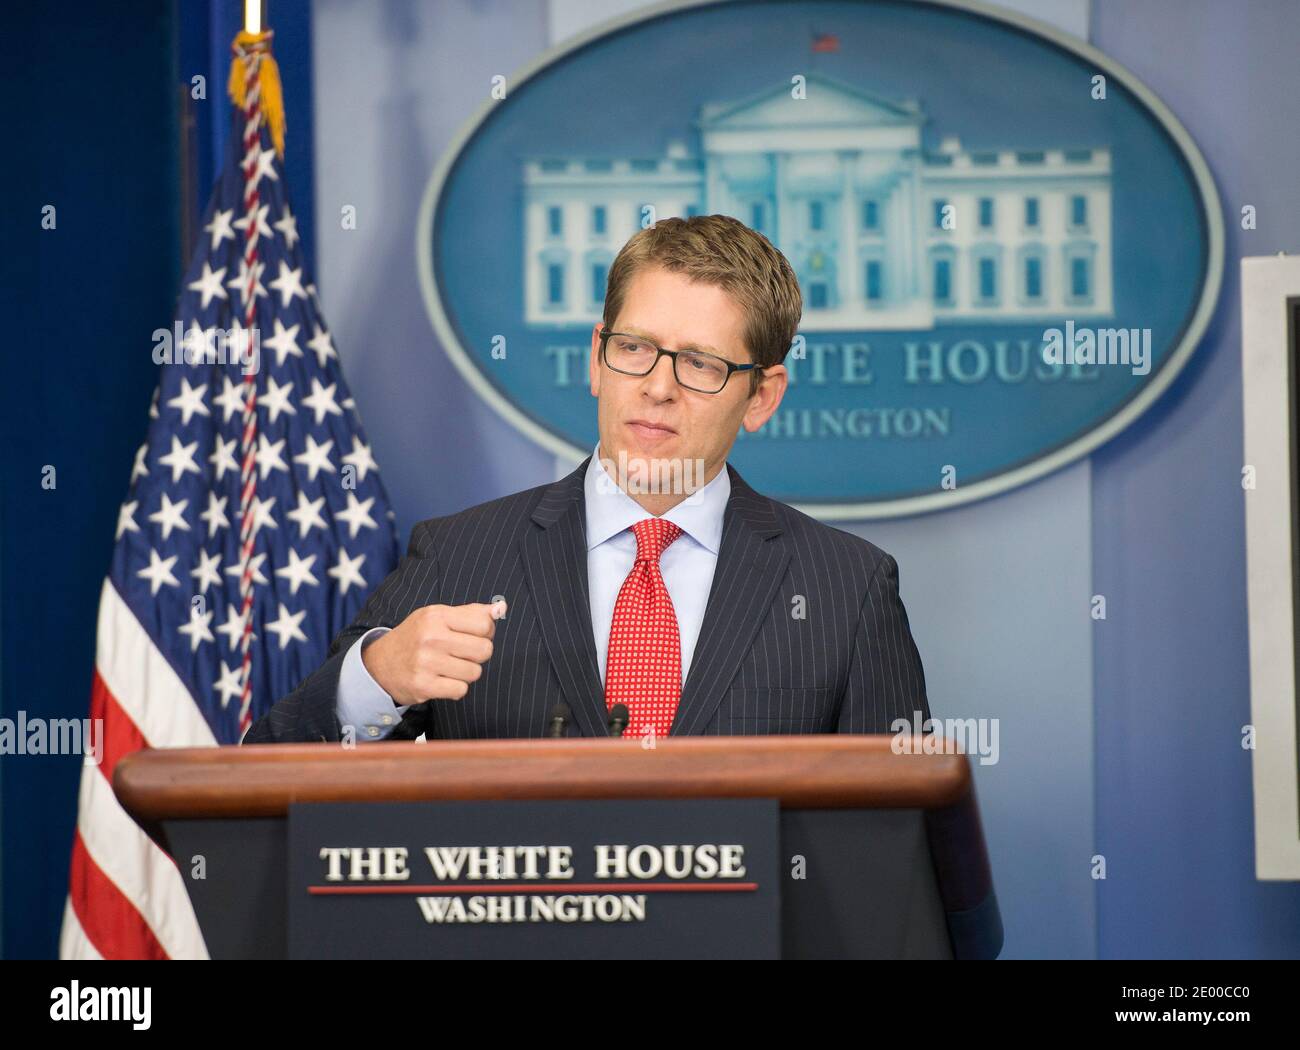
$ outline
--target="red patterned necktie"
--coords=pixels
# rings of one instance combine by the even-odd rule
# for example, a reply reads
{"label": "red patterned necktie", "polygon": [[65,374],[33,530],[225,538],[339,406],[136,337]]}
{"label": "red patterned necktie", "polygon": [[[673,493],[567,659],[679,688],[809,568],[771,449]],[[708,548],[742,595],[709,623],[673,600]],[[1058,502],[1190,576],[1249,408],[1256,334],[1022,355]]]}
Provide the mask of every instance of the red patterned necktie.
{"label": "red patterned necktie", "polygon": [[608,647],[605,688],[607,710],[622,702],[627,706],[630,718],[624,737],[641,738],[652,730],[656,737],[668,735],[681,695],[681,657],[678,621],[659,566],[661,553],[682,534],[682,528],[664,518],[647,518],[631,526],[637,541],[637,558],[616,599]]}

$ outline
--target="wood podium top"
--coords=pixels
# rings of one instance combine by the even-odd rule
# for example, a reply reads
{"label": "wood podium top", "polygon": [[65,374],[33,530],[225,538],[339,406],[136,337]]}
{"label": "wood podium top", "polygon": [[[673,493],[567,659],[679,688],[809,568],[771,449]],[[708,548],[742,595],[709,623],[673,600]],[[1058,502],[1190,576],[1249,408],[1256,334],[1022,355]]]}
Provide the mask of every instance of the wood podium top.
{"label": "wood podium top", "polygon": [[667,737],[648,749],[637,740],[583,738],[370,743],[265,745],[186,749],[148,749],[125,756],[113,770],[114,791],[126,810],[142,824],[175,819],[286,816],[290,802],[363,801],[745,797],[777,798],[784,808],[942,808],[964,801],[973,786],[967,756],[960,754],[895,754],[890,735]]}

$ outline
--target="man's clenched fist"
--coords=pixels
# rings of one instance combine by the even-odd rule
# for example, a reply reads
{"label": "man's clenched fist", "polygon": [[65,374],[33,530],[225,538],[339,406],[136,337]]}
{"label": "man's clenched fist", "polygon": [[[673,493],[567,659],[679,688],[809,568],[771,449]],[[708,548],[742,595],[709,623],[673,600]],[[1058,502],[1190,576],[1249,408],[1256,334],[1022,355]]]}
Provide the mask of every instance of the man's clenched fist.
{"label": "man's clenched fist", "polygon": [[363,663],[376,682],[400,705],[410,705],[432,699],[461,699],[467,694],[470,683],[482,676],[482,666],[492,655],[496,620],[506,614],[506,602],[502,599],[494,604],[472,604],[460,606],[430,605],[415,610],[395,628],[369,644],[362,653]]}

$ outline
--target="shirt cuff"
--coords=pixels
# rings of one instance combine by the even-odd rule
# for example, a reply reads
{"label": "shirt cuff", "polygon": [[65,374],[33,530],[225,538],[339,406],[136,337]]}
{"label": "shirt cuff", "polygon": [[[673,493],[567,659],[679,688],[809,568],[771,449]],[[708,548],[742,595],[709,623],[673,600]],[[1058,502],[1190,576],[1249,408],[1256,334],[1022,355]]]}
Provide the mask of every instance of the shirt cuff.
{"label": "shirt cuff", "polygon": [[401,719],[402,710],[370,674],[362,659],[362,653],[365,646],[388,632],[390,628],[378,627],[366,632],[350,647],[341,665],[337,693],[336,713],[345,733],[348,726],[354,727],[355,737],[358,741],[379,740],[388,736]]}

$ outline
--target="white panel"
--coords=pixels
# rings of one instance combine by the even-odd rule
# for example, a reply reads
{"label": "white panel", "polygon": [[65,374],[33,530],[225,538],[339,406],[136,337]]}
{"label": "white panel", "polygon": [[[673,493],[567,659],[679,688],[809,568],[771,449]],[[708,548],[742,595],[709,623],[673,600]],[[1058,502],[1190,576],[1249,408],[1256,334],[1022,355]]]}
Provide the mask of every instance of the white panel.
{"label": "white panel", "polygon": [[1251,702],[1251,716],[1255,731],[1253,774],[1257,877],[1261,879],[1300,879],[1300,847],[1297,778],[1296,638],[1294,618],[1295,583],[1291,482],[1294,470],[1290,392],[1287,298],[1300,297],[1300,256],[1242,259],[1242,342],[1244,462],[1256,471],[1256,488],[1245,491]]}

